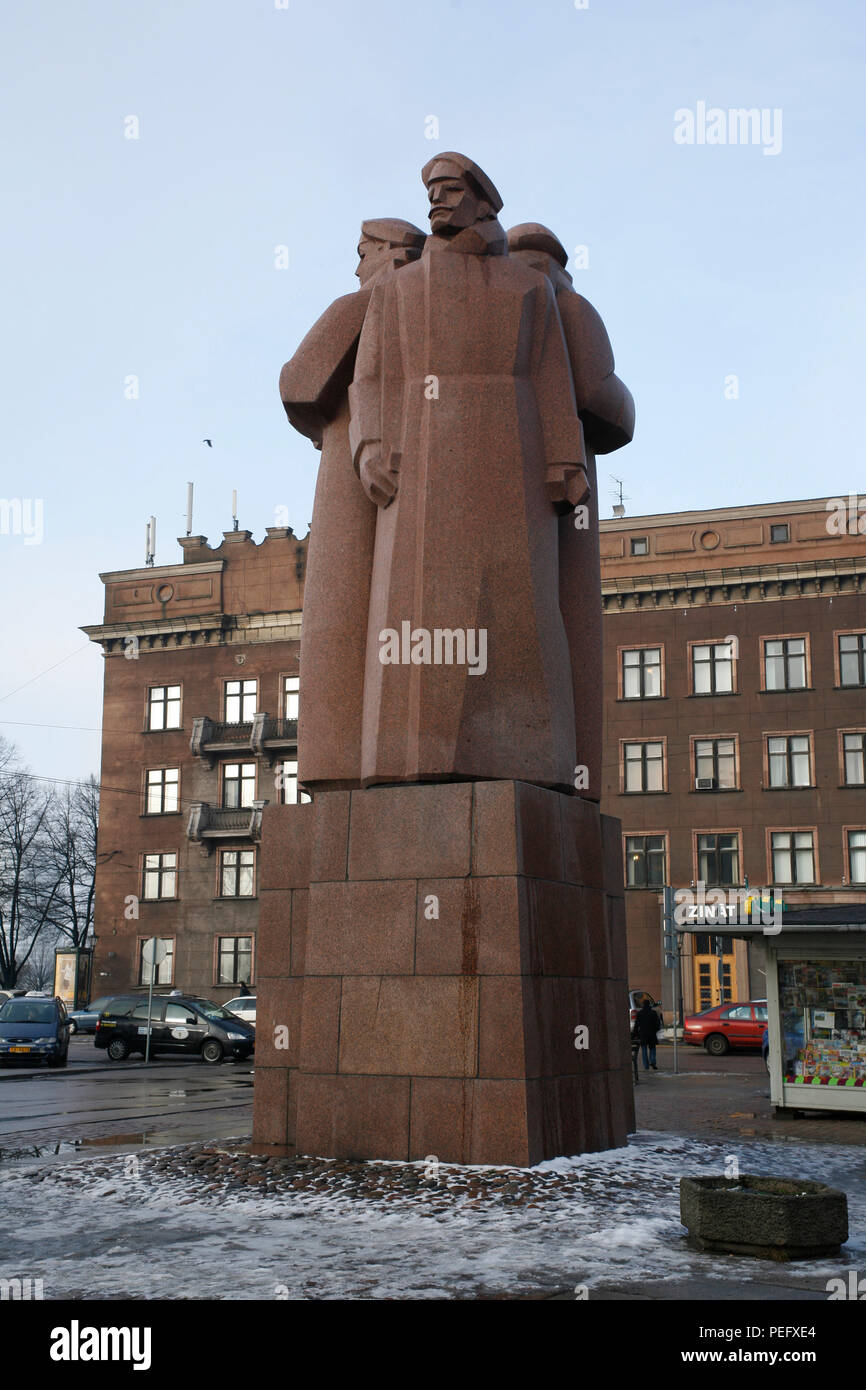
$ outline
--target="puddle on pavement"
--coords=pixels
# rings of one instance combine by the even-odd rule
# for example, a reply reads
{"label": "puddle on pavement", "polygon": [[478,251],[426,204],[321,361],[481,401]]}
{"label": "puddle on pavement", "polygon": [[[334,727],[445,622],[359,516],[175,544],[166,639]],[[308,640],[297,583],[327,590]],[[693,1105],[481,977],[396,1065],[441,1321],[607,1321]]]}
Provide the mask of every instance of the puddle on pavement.
{"label": "puddle on pavement", "polygon": [[86,1137],[78,1139],[57,1141],[40,1145],[25,1145],[18,1148],[0,1148],[0,1165],[21,1162],[36,1158],[45,1159],[59,1158],[63,1159],[86,1154],[95,1149],[104,1152],[117,1149],[164,1147],[178,1142],[177,1136],[164,1131],[154,1131],[146,1133],[137,1132]]}

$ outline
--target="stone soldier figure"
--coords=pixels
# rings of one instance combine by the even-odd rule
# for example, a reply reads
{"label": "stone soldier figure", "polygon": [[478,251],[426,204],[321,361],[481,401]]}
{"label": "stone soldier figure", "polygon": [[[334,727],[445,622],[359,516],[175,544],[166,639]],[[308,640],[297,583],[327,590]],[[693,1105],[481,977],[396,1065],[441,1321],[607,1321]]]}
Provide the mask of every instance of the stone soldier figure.
{"label": "stone soldier figure", "polygon": [[305,785],[359,786],[362,702],[369,594],[377,509],[362,489],[353,470],[348,439],[348,391],[364,317],[376,279],[420,256],[425,239],[423,231],[402,219],[373,219],[362,222],[357,272],[362,288],[336,300],[314,325],[280,374],[280,392],[289,421],[321,450],[306,571],[300,665],[299,778]]}
{"label": "stone soldier figure", "polygon": [[[429,192],[431,232],[421,259],[376,284],[368,307],[349,396],[352,458],[367,494],[379,506],[370,600],[362,737],[362,784],[496,778],[521,780],[573,791],[576,740],[570,657],[558,599],[558,513],[586,496],[585,455],[566,348],[553,289],[546,276],[507,254],[506,236],[496,216],[503,202],[488,176],[465,156],[451,153],[435,156],[421,173]],[[459,660],[484,639],[486,661]],[[395,632],[403,638],[397,660],[390,637]],[[437,650],[436,633],[448,634]]]}
{"label": "stone soldier figure", "polygon": [[634,403],[630,392],[615,373],[613,352],[602,320],[591,304],[574,290],[571,276],[566,272],[567,252],[553,232],[538,223],[525,223],[508,230],[509,251],[546,275],[553,284],[566,341],[579,414],[584,428],[590,494],[583,511],[561,517],[559,541],[560,571],[560,605],[570,647],[577,728],[576,764],[586,767],[586,776],[576,778],[578,793],[597,802],[601,797],[603,684],[602,679],[602,609],[599,576],[600,564],[595,454],[612,452],[631,441],[634,429]]}

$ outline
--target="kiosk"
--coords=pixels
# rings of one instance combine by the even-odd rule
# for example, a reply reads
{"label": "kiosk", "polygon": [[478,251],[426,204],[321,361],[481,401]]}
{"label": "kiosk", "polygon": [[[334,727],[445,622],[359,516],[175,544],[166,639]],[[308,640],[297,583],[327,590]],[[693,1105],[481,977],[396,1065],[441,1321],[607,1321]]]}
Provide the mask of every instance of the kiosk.
{"label": "kiosk", "polygon": [[775,1111],[816,1109],[866,1112],[866,904],[791,909],[785,912],[781,932],[762,938],[766,955],[771,1101]]}

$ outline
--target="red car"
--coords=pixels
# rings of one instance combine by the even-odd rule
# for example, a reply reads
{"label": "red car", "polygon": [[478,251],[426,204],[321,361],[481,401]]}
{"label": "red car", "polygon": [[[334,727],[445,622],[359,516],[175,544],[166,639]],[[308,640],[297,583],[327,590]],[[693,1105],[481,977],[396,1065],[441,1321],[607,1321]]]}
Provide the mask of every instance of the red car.
{"label": "red car", "polygon": [[753,1048],[760,1051],[768,1016],[766,999],[742,1003],[727,1003],[694,1015],[687,1016],[684,1025],[684,1041],[688,1044],[703,1045],[709,1055],[720,1056],[726,1054],[733,1048]]}

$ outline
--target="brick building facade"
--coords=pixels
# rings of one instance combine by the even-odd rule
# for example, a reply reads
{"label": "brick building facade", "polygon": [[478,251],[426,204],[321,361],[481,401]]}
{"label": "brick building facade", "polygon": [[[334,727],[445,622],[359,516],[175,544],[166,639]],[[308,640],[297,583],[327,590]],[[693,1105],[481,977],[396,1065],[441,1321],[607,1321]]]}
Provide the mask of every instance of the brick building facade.
{"label": "brick building facade", "polygon": [[[857,530],[856,499],[837,529],[838,513],[819,500],[607,520],[600,525],[605,644],[605,734],[603,810],[622,819],[631,984],[655,991],[671,1006],[670,974],[662,970],[659,885],[776,886],[792,907],[866,901],[866,537]],[[719,1002],[715,944],[706,934],[686,937],[682,995],[687,1012]],[[761,946],[727,940],[724,957],[726,999],[765,996]]]}
{"label": "brick building facade", "polygon": [[175,986],[224,1001],[254,979],[261,821],[264,804],[295,799],[299,636],[307,542],[294,537],[289,528],[271,527],[259,545],[246,530],[227,532],[220,546],[211,548],[204,537],[182,538],[183,563],[105,574],[105,622],[83,630],[104,648],[105,661],[100,821],[95,909],[94,995],[116,993],[146,985],[150,978],[140,950],[152,935],[164,941],[166,953],[154,981],[165,989]]}

